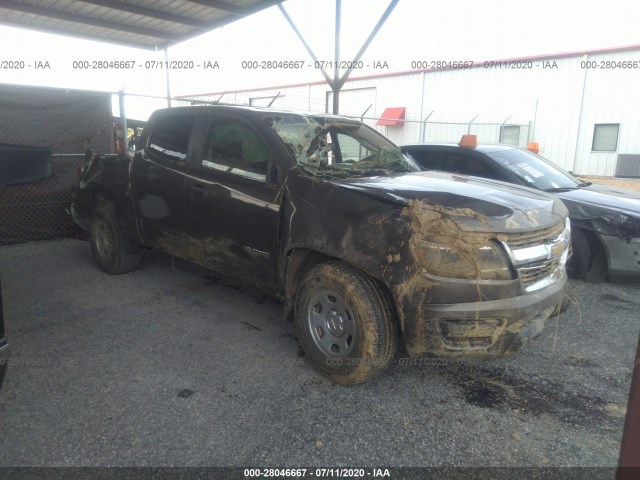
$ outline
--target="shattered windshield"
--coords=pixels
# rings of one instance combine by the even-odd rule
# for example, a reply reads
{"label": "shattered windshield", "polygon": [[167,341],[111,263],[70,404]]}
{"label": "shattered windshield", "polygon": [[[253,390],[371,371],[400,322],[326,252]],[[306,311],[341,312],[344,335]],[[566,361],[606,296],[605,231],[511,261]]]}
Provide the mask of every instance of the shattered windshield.
{"label": "shattered windshield", "polygon": [[317,119],[310,116],[291,114],[284,114],[277,116],[270,116],[265,119],[301,167],[311,173],[346,178],[357,176],[370,176],[387,175],[399,172],[419,171],[419,167],[410,159],[402,154],[401,150],[374,130],[363,124],[335,119]]}

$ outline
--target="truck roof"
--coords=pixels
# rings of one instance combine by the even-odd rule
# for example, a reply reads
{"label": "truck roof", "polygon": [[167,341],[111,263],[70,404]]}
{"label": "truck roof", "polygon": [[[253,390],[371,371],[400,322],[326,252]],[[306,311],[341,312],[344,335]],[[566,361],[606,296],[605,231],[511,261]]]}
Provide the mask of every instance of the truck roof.
{"label": "truck roof", "polygon": [[164,108],[156,110],[153,114],[154,115],[169,111],[174,112],[178,110],[200,112],[204,111],[213,113],[216,112],[242,111],[257,114],[264,114],[262,113],[281,115],[299,115],[318,119],[360,123],[357,119],[344,116],[322,113],[314,113],[274,109],[261,107],[225,104],[218,105],[194,105],[171,107]]}

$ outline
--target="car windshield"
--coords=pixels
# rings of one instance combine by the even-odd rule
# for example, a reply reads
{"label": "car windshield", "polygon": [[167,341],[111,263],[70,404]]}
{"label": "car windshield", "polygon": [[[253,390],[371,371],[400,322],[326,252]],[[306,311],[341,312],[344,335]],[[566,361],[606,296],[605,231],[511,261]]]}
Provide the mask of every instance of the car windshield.
{"label": "car windshield", "polygon": [[270,116],[265,119],[301,167],[312,174],[344,178],[363,176],[387,175],[398,172],[419,171],[417,164],[401,152],[399,148],[368,126],[346,120],[317,118],[310,116],[295,114],[285,114],[277,116]]}
{"label": "car windshield", "polygon": [[549,191],[579,188],[583,184],[577,179],[557,166],[539,156],[523,150],[515,149],[504,150],[491,152],[486,152],[487,155],[508,169],[520,178],[525,181],[527,185],[543,190]]}

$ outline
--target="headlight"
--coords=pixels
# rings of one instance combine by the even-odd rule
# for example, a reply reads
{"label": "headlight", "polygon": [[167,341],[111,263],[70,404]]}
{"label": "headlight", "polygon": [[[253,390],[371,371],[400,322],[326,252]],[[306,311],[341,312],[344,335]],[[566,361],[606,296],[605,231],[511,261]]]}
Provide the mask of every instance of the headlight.
{"label": "headlight", "polygon": [[423,254],[421,265],[429,273],[436,276],[451,278],[486,280],[510,280],[514,278],[511,270],[508,256],[498,244],[491,242],[485,245],[473,246],[465,244],[461,247],[454,245],[445,245],[424,241],[419,244]]}

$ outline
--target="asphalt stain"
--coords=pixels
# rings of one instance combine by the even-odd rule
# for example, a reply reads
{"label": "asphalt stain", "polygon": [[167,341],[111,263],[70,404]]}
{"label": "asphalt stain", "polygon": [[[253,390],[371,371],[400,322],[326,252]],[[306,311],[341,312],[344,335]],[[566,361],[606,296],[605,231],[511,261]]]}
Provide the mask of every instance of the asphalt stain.
{"label": "asphalt stain", "polygon": [[493,408],[497,405],[505,405],[508,401],[506,390],[494,386],[475,381],[464,387],[464,395],[467,402],[480,407],[489,408]]}
{"label": "asphalt stain", "polygon": [[569,357],[569,358],[565,363],[585,368],[597,368],[601,366],[599,364],[588,359],[583,357]]}
{"label": "asphalt stain", "polygon": [[180,398],[188,398],[194,394],[196,392],[188,389],[183,389],[176,395]]}
{"label": "asphalt stain", "polygon": [[605,408],[610,402],[597,396],[571,391],[564,384],[534,377],[524,380],[504,372],[497,372],[481,367],[471,371],[449,372],[456,376],[452,381],[461,392],[466,402],[477,407],[502,411],[511,410],[538,416],[549,415],[564,423],[583,426],[591,426],[595,423],[606,428],[619,428],[612,421],[612,417]]}
{"label": "asphalt stain", "polygon": [[637,305],[638,303],[631,300],[628,300],[611,293],[607,293],[602,295],[601,294],[600,300],[617,303],[622,303],[626,304]]}
{"label": "asphalt stain", "polygon": [[259,331],[263,331],[262,329],[254,325],[247,322],[240,322],[240,323],[245,325],[251,328]]}
{"label": "asphalt stain", "polygon": [[272,301],[271,297],[263,294],[256,290],[238,285],[219,277],[209,274],[201,275],[201,278],[205,281],[204,285],[208,287],[215,286],[224,287],[249,295],[251,298],[251,302],[255,304],[262,305]]}

